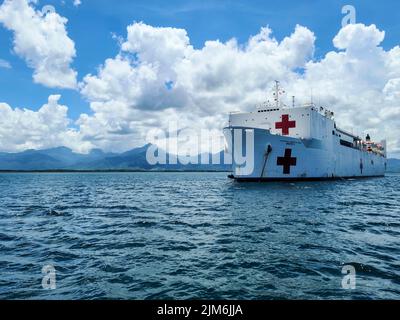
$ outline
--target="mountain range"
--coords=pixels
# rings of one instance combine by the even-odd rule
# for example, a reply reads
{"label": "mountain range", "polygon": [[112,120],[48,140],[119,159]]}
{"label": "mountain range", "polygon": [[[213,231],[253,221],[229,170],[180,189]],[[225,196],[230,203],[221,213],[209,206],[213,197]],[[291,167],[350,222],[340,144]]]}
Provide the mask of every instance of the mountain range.
{"label": "mountain range", "polygon": [[[18,153],[0,153],[0,171],[20,171],[75,170],[157,170],[198,171],[229,171],[229,166],[225,165],[208,165],[196,164],[184,165],[180,164],[172,165],[150,165],[147,161],[146,156],[148,148],[152,145],[149,144],[120,154],[114,153],[107,153],[97,149],[92,150],[89,154],[81,154],[73,152],[70,148],[63,147],[41,150],[29,150]],[[223,151],[219,155],[222,164],[223,156]],[[167,154],[167,160],[170,155]]]}
{"label": "mountain range", "polygon": [[[122,153],[106,153],[99,149],[94,149],[88,154],[79,154],[66,147],[61,147],[43,150],[29,150],[18,153],[8,153],[0,152],[0,171],[36,171],[59,170],[97,170],[101,171],[108,170],[155,170],[188,171],[230,171],[230,165],[206,165],[198,164],[184,165],[180,164],[174,165],[157,165],[153,166],[148,163],[146,159],[146,155],[148,148],[152,145],[148,144],[144,146]],[[387,172],[400,172],[400,159],[388,159]],[[223,151],[218,155],[220,158],[223,164]]]}

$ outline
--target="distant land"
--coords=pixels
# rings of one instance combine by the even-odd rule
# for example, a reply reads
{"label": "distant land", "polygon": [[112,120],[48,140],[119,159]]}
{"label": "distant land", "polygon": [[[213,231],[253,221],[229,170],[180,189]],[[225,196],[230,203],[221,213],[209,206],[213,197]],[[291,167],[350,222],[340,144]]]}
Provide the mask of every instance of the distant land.
{"label": "distant land", "polygon": [[[119,154],[115,153],[107,153],[97,149],[92,150],[89,154],[81,154],[73,152],[70,148],[62,147],[43,150],[29,150],[18,153],[5,153],[0,152],[0,171],[101,171],[105,172],[110,171],[230,171],[230,166],[222,164],[218,165],[208,165],[196,164],[184,165],[180,164],[174,165],[149,165],[146,159],[146,153],[151,144]],[[388,159],[388,163],[387,172],[400,173],[400,159]],[[219,156],[223,164],[223,155],[222,151]],[[211,154],[208,155],[211,163]]]}
{"label": "distant land", "polygon": [[[174,165],[157,165],[153,166],[149,164],[146,159],[146,155],[148,148],[152,145],[149,144],[120,154],[114,153],[106,153],[98,149],[93,150],[88,154],[81,154],[73,152],[71,149],[64,147],[42,150],[29,150],[18,153],[0,153],[0,171],[229,171],[231,167],[227,165],[209,164],[211,165],[196,164],[184,165],[180,164]],[[223,164],[223,155],[222,151],[219,156]],[[209,157],[211,164],[211,153]]]}

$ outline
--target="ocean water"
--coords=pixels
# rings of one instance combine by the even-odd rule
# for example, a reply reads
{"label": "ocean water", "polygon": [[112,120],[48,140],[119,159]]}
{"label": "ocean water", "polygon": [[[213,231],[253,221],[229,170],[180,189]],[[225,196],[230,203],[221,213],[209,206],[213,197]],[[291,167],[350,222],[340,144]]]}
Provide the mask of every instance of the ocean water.
{"label": "ocean water", "polygon": [[[0,299],[400,299],[400,175],[389,175],[385,178],[323,182],[240,184],[228,180],[225,173],[112,173],[108,174],[0,174]],[[346,265],[354,266],[356,289],[344,290],[342,268]],[[42,268],[49,265],[55,268],[55,290],[44,290]]]}

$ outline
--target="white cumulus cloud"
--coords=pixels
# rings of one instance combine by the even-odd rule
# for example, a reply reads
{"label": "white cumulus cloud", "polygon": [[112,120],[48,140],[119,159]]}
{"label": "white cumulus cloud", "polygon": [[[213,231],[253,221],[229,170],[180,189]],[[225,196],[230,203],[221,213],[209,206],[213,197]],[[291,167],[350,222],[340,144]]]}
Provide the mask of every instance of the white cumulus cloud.
{"label": "white cumulus cloud", "polygon": [[369,133],[377,140],[387,138],[390,154],[400,154],[400,122],[398,116],[400,112],[400,104],[398,98],[400,94],[400,48],[397,46],[386,52],[381,46],[385,33],[379,30],[375,25],[367,26],[360,24],[354,24],[343,27],[333,41],[334,44],[339,51],[331,51],[320,61],[310,61],[306,66],[304,76],[300,77],[295,81],[291,82],[288,89],[304,101],[312,88],[315,102],[319,102],[335,111],[338,124],[348,130],[365,135]]}
{"label": "white cumulus cloud", "polygon": [[313,56],[315,35],[305,27],[297,26],[293,34],[280,42],[273,38],[270,28],[262,28],[259,34],[250,38],[246,44],[241,45],[234,39],[224,42],[216,40],[206,42],[202,49],[194,49],[187,34],[184,29],[155,27],[140,23],[135,23],[127,27],[127,38],[122,44],[120,53],[114,58],[107,59],[96,75],[87,75],[81,85],[83,94],[91,103],[91,107],[94,112],[94,116],[82,115],[79,122],[86,138],[95,137],[98,147],[116,150],[134,146],[139,140],[143,143],[148,130],[155,127],[167,129],[170,121],[178,121],[182,128],[220,129],[226,121],[228,112],[234,109],[249,110],[265,98],[265,90],[274,79],[293,79],[297,76],[295,69],[304,67]]}
{"label": "white cumulus cloud", "polygon": [[334,49],[317,61],[314,56],[316,38],[313,31],[297,25],[293,33],[280,41],[274,38],[271,28],[262,28],[259,33],[250,37],[246,43],[238,43],[235,38],[224,42],[217,40],[206,41],[202,47],[194,48],[186,31],[182,29],[150,26],[143,23],[134,23],[127,28],[127,36],[122,40],[119,54],[106,60],[95,73],[86,75],[79,85],[82,96],[90,102],[91,114],[82,114],[76,122],[76,130],[68,131],[68,125],[61,126],[54,132],[69,132],[74,138],[68,141],[59,139],[59,144],[65,143],[77,150],[88,150],[94,146],[109,151],[122,151],[145,144],[150,129],[166,130],[171,122],[178,121],[179,129],[212,129],[219,132],[226,123],[230,110],[250,111],[267,98],[271,86],[276,79],[281,81],[289,96],[295,95],[298,104],[309,102],[312,91],[315,103],[325,106],[335,112],[338,125],[343,128],[364,135],[369,132],[376,140],[387,138],[390,155],[400,155],[399,99],[400,95],[400,46],[385,51],[381,44],[386,34],[374,25],[355,24],[344,26],[333,39]]}
{"label": "white cumulus cloud", "polygon": [[36,1],[30,0],[5,0],[0,7],[0,22],[14,34],[13,47],[14,52],[26,62],[34,71],[33,77],[35,82],[49,87],[66,88],[76,88],[76,82],[77,72],[70,67],[76,54],[74,42],[68,37],[66,26],[68,20],[55,12],[51,12],[43,13],[33,7]]}
{"label": "white cumulus cloud", "polygon": [[371,133],[377,140],[388,137],[391,154],[400,154],[399,123],[395,115],[399,114],[398,98],[400,94],[400,50],[398,46],[386,52],[381,46],[385,33],[373,25],[368,26],[361,24],[349,25],[341,29],[332,41],[337,50],[330,51],[319,61],[313,58],[316,36],[308,29],[298,25],[292,34],[279,42],[273,37],[270,28],[262,28],[258,34],[249,38],[248,43],[240,44],[234,39],[224,42],[216,40],[206,42],[202,48],[194,50],[186,31],[182,29],[153,27],[142,23],[135,23],[127,27],[127,39],[122,43],[120,55],[107,60],[96,75],[86,75],[82,85],[82,94],[90,101],[94,116],[81,116],[81,127],[92,136],[101,131],[101,136],[96,142],[100,147],[122,149],[144,140],[145,134],[152,127],[167,129],[168,121],[179,120],[181,127],[219,129],[225,124],[228,112],[234,110],[249,111],[265,99],[270,86],[275,79],[281,80],[290,94],[296,95],[298,103],[309,102],[312,90],[315,102],[328,107],[336,112],[338,124],[348,130],[361,134]]}
{"label": "white cumulus cloud", "polygon": [[0,103],[0,143],[2,151],[13,152],[23,151],[29,149],[42,149],[61,146],[66,146],[78,151],[85,151],[93,146],[89,143],[83,143],[80,138],[80,135],[78,131],[70,127],[71,123],[67,116],[68,108],[58,103],[60,95],[51,95],[48,99],[48,103],[43,105],[38,111],[33,111],[29,109],[14,108],[4,103]]}

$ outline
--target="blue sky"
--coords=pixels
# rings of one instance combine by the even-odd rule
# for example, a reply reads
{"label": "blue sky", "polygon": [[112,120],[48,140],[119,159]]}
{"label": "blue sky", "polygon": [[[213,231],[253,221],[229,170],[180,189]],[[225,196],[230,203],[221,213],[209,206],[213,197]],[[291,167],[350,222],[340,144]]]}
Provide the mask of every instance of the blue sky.
{"label": "blue sky", "polygon": [[[317,36],[315,57],[321,57],[327,52],[333,49],[332,40],[340,28],[342,16],[341,9],[345,4],[353,4],[357,10],[357,22],[368,24],[375,23],[377,27],[386,31],[386,36],[382,47],[389,48],[399,43],[400,35],[400,3],[396,1],[385,1],[384,7],[379,1],[329,1],[323,0],[306,1],[218,0],[213,1],[207,0],[198,1],[178,0],[163,1],[159,0],[120,0],[116,1],[106,0],[82,0],[82,5],[74,7],[71,0],[46,0],[40,0],[37,6],[39,8],[47,4],[54,5],[58,13],[69,20],[67,27],[69,36],[75,41],[77,56],[72,65],[78,72],[78,79],[89,73],[96,73],[97,68],[106,58],[114,56],[118,53],[119,47],[112,34],[126,37],[126,27],[134,21],[141,21],[153,26],[166,26],[186,29],[192,44],[197,48],[201,48],[205,41],[218,39],[224,41],[234,37],[243,44],[251,35],[257,34],[262,26],[270,26],[274,35],[278,40],[292,33],[297,23],[307,27]],[[62,103],[69,105],[69,116],[76,120],[82,112],[91,113],[89,105],[78,92],[71,90],[50,89],[32,82],[32,70],[27,67],[25,62],[12,52],[12,32],[0,27],[0,58],[10,62],[12,69],[0,68],[0,99],[14,107],[28,107],[34,110],[40,107],[50,94],[58,93],[62,94]]]}

